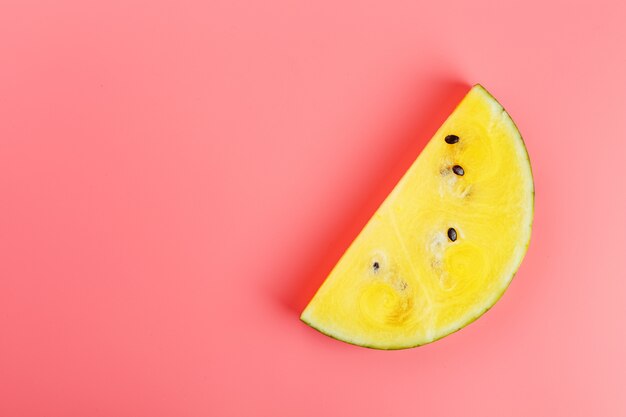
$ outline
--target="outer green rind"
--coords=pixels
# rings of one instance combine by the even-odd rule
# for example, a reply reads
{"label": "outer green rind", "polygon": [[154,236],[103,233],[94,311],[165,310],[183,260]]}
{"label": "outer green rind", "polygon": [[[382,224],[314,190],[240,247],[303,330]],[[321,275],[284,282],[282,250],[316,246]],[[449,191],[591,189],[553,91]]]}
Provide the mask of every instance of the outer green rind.
{"label": "outer green rind", "polygon": [[471,318],[454,330],[442,334],[432,340],[421,344],[389,346],[383,347],[357,343],[349,341],[328,333],[306,320],[301,313],[300,320],[310,327],[331,338],[342,342],[361,347],[378,350],[403,350],[423,346],[435,342],[456,332],[468,326],[480,318],[495,305],[501,299],[513,280],[520,267],[529,247],[532,234],[532,229],[534,218],[535,188],[529,153],[522,136],[518,128],[513,119],[506,110],[491,93],[490,93],[480,84],[475,84],[474,87],[478,87],[492,99],[495,103],[499,105],[506,114],[517,132],[523,148],[525,152],[530,174],[531,183],[531,207],[529,229],[529,238],[527,242],[511,277],[506,285],[490,305],[485,308],[482,312]]}

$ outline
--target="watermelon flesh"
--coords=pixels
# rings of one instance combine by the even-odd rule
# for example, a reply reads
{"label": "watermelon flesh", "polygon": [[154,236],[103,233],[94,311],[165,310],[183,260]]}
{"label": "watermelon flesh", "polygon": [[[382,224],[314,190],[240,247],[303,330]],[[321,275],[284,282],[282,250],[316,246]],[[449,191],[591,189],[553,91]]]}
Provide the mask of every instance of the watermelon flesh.
{"label": "watermelon flesh", "polygon": [[349,343],[377,349],[400,349],[418,346],[440,339],[477,319],[501,297],[521,263],[530,241],[534,199],[534,186],[529,158],[519,131],[506,111],[481,85],[475,85],[441,127],[343,255],[301,315],[301,320],[324,334]]}

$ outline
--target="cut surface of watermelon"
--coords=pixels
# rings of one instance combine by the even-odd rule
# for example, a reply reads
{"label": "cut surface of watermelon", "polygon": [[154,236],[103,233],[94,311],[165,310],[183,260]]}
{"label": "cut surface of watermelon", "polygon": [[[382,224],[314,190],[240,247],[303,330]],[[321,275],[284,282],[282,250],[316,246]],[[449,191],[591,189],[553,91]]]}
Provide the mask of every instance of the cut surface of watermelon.
{"label": "cut surface of watermelon", "polygon": [[475,85],[443,124],[343,255],[301,315],[301,320],[324,334],[349,343],[377,349],[400,349],[418,346],[440,339],[477,319],[501,297],[521,263],[530,241],[533,214],[534,190],[530,161],[520,133],[506,111],[481,85]]}

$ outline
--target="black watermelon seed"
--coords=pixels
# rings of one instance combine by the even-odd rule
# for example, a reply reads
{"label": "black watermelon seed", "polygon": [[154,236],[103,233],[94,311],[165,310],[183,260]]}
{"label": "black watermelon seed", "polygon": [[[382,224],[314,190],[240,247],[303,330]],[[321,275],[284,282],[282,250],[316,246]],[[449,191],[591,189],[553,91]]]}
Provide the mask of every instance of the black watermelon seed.
{"label": "black watermelon seed", "polygon": [[461,166],[457,165],[454,165],[452,169],[455,174],[461,176],[465,175],[464,174],[464,170]]}
{"label": "black watermelon seed", "polygon": [[380,267],[380,266],[378,262],[374,262],[373,267],[374,271],[377,271]]}
{"label": "black watermelon seed", "polygon": [[450,240],[453,242],[457,240],[457,233],[455,229],[453,228],[449,228],[447,232],[447,234]]}
{"label": "black watermelon seed", "polygon": [[449,144],[454,144],[458,142],[459,141],[459,137],[456,135],[449,135],[445,137],[445,142]]}

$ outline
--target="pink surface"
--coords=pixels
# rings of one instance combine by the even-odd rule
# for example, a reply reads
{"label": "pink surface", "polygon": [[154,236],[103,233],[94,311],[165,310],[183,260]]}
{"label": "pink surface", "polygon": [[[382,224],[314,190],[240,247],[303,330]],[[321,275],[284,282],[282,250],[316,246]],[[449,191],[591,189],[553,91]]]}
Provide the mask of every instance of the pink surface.
{"label": "pink surface", "polygon": [[[0,8],[0,416],[482,416],[625,416],[626,179],[624,121],[626,117],[626,11],[621,2],[471,1],[301,2],[161,1],[45,2],[8,0]],[[381,352],[346,345],[321,335],[298,321],[299,313],[339,256],[465,92],[475,82],[483,83],[511,113],[525,137],[532,160],[536,184],[536,216],[531,248],[509,291],[488,314],[464,330],[431,345],[407,351]]]}

